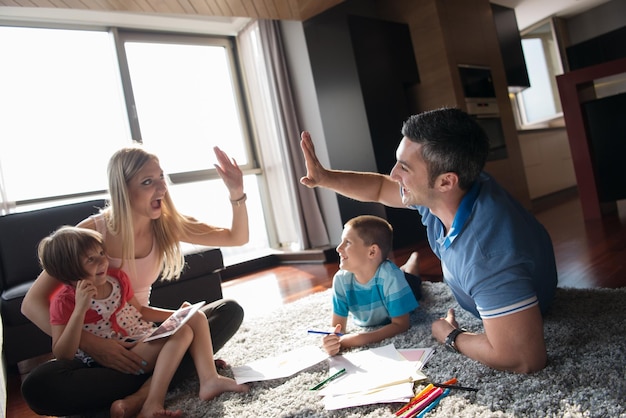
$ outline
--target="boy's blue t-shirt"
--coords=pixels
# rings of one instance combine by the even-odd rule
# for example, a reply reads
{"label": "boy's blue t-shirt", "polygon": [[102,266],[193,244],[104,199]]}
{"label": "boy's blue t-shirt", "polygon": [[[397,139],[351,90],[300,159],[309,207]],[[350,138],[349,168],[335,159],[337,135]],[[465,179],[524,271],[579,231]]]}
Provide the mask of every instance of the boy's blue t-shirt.
{"label": "boy's blue t-shirt", "polygon": [[359,284],[353,274],[344,270],[338,270],[333,279],[333,311],[337,316],[347,317],[349,313],[353,316],[356,325],[366,327],[384,325],[391,322],[391,318],[400,316],[411,312],[419,306],[402,270],[391,261],[385,260],[379,267],[374,276],[367,284]]}

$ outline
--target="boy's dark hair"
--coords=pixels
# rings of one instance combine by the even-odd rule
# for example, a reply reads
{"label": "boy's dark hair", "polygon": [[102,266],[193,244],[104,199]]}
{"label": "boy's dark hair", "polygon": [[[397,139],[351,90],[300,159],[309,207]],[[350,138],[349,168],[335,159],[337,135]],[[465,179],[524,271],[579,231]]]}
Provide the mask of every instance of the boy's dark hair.
{"label": "boy's dark hair", "polygon": [[377,216],[369,215],[361,215],[348,220],[345,225],[351,227],[364,242],[367,246],[375,244],[380,248],[382,256],[382,262],[386,259],[391,251],[393,239],[393,227],[384,219]]}
{"label": "boy's dark hair", "polygon": [[67,284],[71,284],[83,278],[88,275],[82,265],[82,260],[89,250],[98,247],[104,248],[104,244],[102,236],[99,232],[89,229],[70,226],[62,226],[48,236],[42,239],[38,246],[38,254],[39,262],[42,268],[53,277]]}
{"label": "boy's dark hair", "polygon": [[414,142],[422,145],[422,156],[428,167],[430,187],[434,186],[435,179],[441,174],[448,172],[455,172],[459,178],[459,187],[463,190],[468,190],[478,177],[485,164],[489,149],[489,139],[484,131],[472,116],[456,108],[442,108],[411,116],[404,123],[402,129],[402,135]]}

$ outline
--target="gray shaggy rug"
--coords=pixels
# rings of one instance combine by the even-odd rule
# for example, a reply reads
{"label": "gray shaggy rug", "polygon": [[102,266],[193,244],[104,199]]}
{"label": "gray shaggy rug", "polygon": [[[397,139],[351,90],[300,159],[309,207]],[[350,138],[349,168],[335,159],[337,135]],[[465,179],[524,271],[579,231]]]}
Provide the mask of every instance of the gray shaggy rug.
{"label": "gray shaggy rug", "polygon": [[[456,376],[461,385],[479,388],[477,392],[452,391],[427,417],[626,417],[626,289],[558,289],[552,309],[545,318],[545,333],[550,364],[543,370],[531,375],[521,375],[493,370],[463,356],[448,352],[431,337],[430,322],[444,315],[449,307],[455,308],[459,324],[472,331],[481,331],[481,322],[459,308],[445,284],[425,282],[423,288],[424,297],[411,318],[411,328],[405,333],[370,347],[392,343],[398,348],[435,347],[435,353],[422,371],[433,381],[444,381]],[[167,395],[166,407],[184,410],[187,417],[394,417],[394,412],[402,407],[402,403],[370,405],[331,411],[324,410],[321,399],[308,389],[328,376],[328,364],[326,360],[287,378],[251,383],[247,394],[226,393],[209,402],[197,400],[197,380],[188,379]],[[319,336],[307,334],[307,328],[327,329],[331,316],[331,294],[329,290],[305,298],[279,308],[269,315],[245,320],[237,334],[216,356],[237,367],[251,361],[281,354],[301,346],[320,343]],[[220,373],[233,377],[232,370],[227,368]],[[416,390],[424,386],[416,383]]]}

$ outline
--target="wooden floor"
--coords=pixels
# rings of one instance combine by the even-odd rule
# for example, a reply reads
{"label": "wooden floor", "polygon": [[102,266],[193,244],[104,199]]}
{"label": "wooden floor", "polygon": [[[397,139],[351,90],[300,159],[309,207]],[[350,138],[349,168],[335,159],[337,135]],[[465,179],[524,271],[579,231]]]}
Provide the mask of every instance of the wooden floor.
{"label": "wooden floor", "polygon": [[[626,287],[626,207],[622,206],[620,211],[598,221],[584,222],[578,196],[569,194],[536,205],[542,209],[536,211],[537,218],[545,225],[553,240],[559,275],[559,286],[585,288],[600,287],[615,288]],[[274,308],[278,305],[288,303],[308,295],[330,288],[333,275],[338,268],[337,263],[283,265],[239,277],[223,283],[224,297],[236,299],[243,306],[247,317],[258,315]],[[404,263],[412,251],[419,251],[422,280],[441,281],[441,266],[425,243],[411,248],[394,251],[391,258],[399,265]],[[25,418],[38,417],[25,404],[19,395],[20,375],[14,370],[8,370],[8,394],[7,417]]]}

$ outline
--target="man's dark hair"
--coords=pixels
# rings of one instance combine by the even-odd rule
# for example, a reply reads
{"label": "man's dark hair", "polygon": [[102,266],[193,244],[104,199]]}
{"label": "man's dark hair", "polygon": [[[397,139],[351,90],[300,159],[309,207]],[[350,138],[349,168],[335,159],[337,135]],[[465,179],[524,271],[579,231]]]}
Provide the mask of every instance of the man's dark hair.
{"label": "man's dark hair", "polygon": [[404,122],[401,133],[412,141],[422,145],[422,156],[428,167],[429,183],[432,187],[436,178],[441,174],[448,172],[455,172],[459,178],[459,187],[463,190],[468,190],[478,177],[485,164],[489,148],[489,140],[484,131],[472,116],[456,108],[442,108],[411,116]]}

